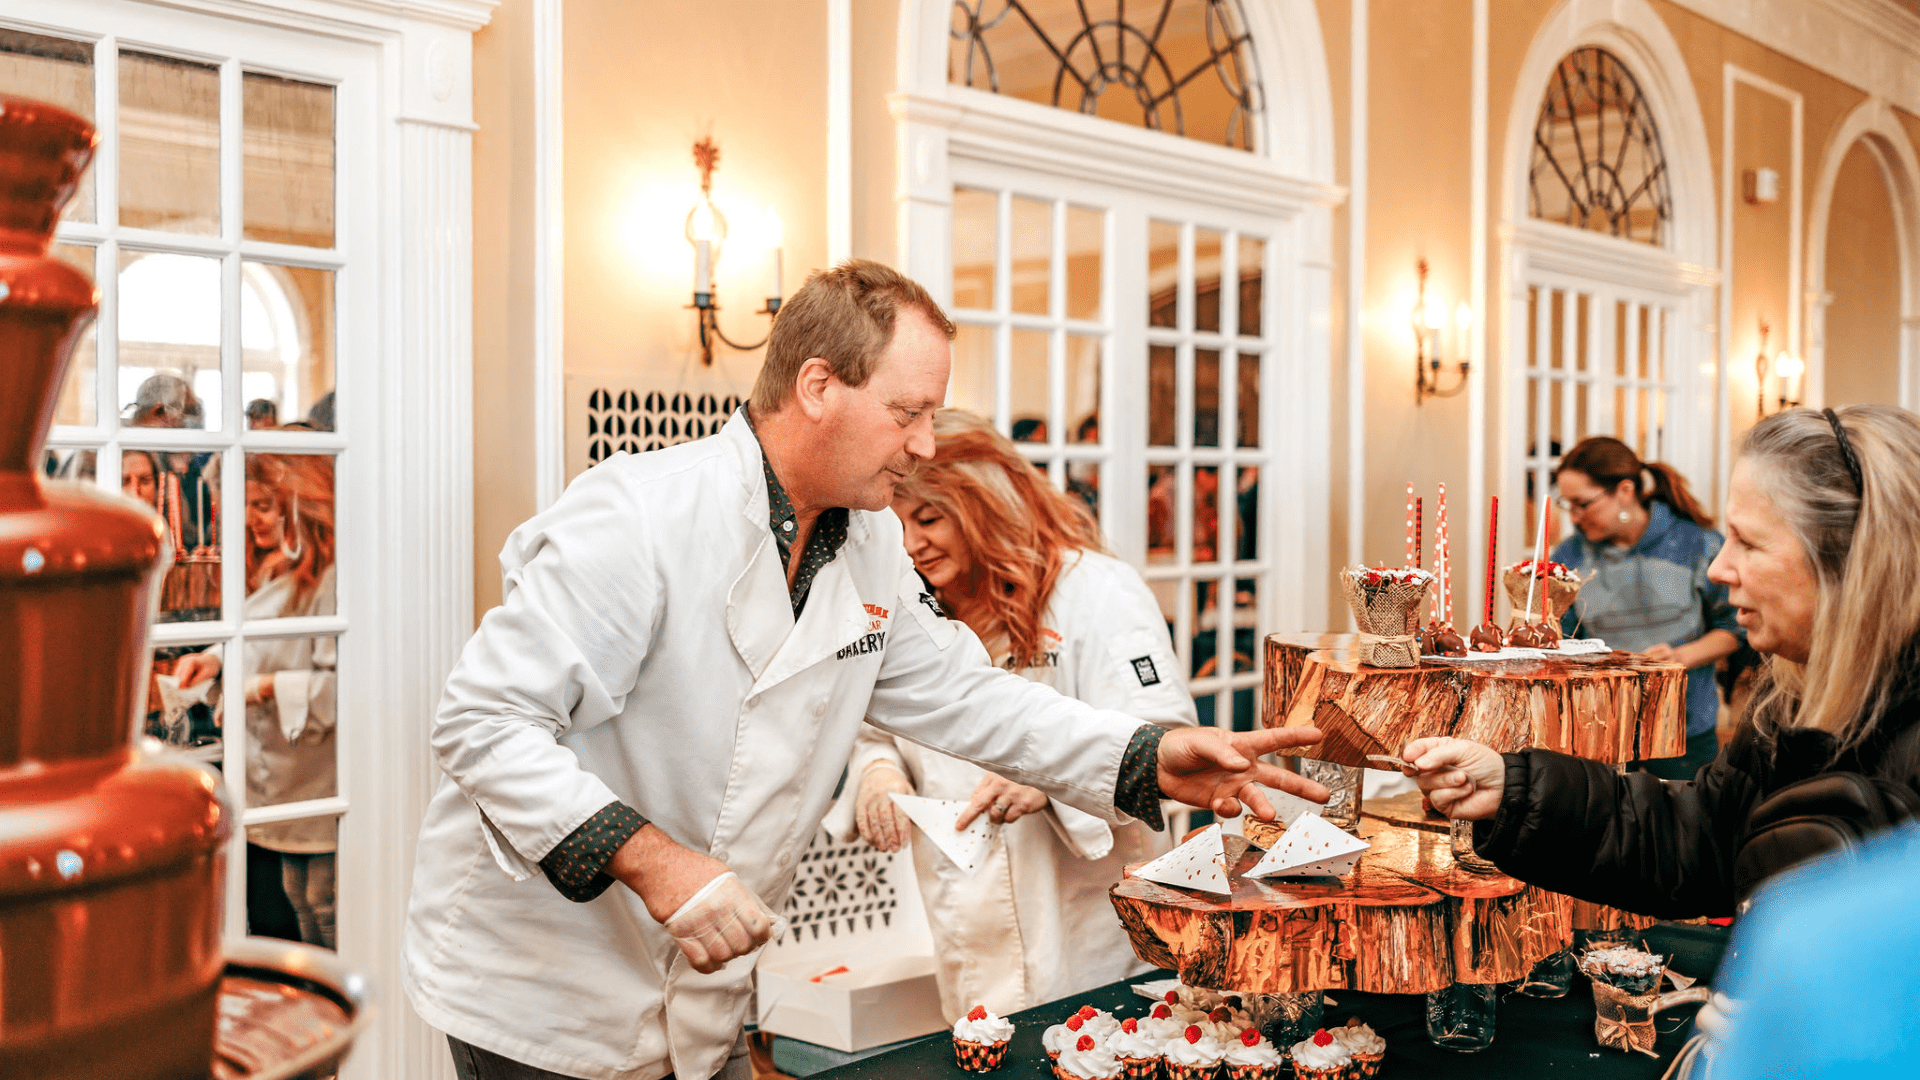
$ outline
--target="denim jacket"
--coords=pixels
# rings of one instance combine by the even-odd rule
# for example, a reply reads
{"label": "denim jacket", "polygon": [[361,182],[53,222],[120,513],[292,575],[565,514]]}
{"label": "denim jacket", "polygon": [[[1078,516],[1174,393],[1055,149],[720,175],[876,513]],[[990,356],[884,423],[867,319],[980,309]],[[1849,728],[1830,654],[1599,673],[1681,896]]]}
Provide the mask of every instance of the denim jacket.
{"label": "denim jacket", "polygon": [[[1726,586],[1708,581],[1707,568],[1725,541],[1721,534],[1676,517],[1665,503],[1655,502],[1648,505],[1650,519],[1643,536],[1629,549],[1610,543],[1596,545],[1577,532],[1554,548],[1552,557],[1586,578],[1572,610],[1562,620],[1564,633],[1603,638],[1613,648],[1638,652],[1659,644],[1682,646],[1715,629],[1725,629],[1745,641],[1745,630],[1737,624]],[[1688,672],[1688,735],[1695,735],[1713,729],[1717,715],[1712,665],[1703,665]]]}

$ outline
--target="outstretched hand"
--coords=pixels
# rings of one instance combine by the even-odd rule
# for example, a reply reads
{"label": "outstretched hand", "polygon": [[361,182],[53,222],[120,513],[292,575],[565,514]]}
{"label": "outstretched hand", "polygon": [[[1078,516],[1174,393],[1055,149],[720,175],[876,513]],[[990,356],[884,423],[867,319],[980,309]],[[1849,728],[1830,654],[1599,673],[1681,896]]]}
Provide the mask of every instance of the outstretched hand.
{"label": "outstretched hand", "polygon": [[1312,727],[1275,728],[1252,732],[1227,732],[1211,727],[1182,727],[1170,729],[1160,740],[1156,778],[1163,795],[1227,819],[1240,815],[1243,805],[1261,820],[1273,821],[1276,811],[1257,785],[1263,785],[1323,804],[1331,793],[1320,784],[1257,759],[1261,755],[1321,742],[1323,734]]}
{"label": "outstretched hand", "polygon": [[1505,765],[1503,756],[1480,743],[1451,737],[1420,738],[1408,744],[1399,754],[1410,765],[1404,772],[1413,779],[1436,809],[1452,819],[1476,820],[1494,817],[1500,806],[1504,789]]}

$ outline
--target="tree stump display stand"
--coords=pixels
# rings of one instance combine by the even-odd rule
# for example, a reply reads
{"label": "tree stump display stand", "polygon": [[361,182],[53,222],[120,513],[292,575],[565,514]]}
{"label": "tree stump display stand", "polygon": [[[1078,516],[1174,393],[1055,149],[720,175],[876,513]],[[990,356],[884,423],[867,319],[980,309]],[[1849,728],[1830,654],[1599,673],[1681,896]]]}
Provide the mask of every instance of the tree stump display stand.
{"label": "tree stump display stand", "polygon": [[[1417,801],[1376,814],[1363,807],[1359,833],[1373,845],[1345,878],[1245,879],[1271,834],[1249,823],[1249,838],[1227,837],[1231,896],[1168,887],[1128,875],[1110,889],[1111,898],[1140,958],[1208,988],[1277,994],[1341,988],[1384,993],[1435,993],[1457,984],[1494,984],[1525,978],[1537,963],[1572,944],[1573,931],[1645,926],[1652,921],[1538,889],[1503,874],[1470,872],[1456,862],[1444,821],[1422,820]],[[1394,754],[1412,739],[1443,734],[1475,739],[1503,752],[1542,746],[1612,764],[1684,754],[1685,669],[1616,652],[1579,657],[1470,663],[1423,661],[1413,669],[1363,667],[1352,657],[1353,634],[1270,636],[1262,720],[1265,726],[1318,726],[1327,738],[1295,753],[1348,766],[1370,766],[1366,754]]]}

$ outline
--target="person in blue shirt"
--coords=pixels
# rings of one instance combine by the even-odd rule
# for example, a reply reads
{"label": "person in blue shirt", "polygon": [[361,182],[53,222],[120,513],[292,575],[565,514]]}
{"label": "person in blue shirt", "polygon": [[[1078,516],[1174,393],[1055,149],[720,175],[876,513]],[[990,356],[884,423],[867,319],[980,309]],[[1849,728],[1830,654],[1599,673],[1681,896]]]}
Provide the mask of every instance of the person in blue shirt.
{"label": "person in blue shirt", "polygon": [[1555,547],[1551,557],[1587,579],[1562,625],[1566,635],[1603,638],[1611,647],[1688,667],[1686,756],[1638,763],[1646,771],[1666,779],[1690,779],[1716,756],[1718,703],[1713,675],[1715,663],[1738,649],[1746,636],[1728,599],[1728,587],[1708,580],[1708,568],[1725,541],[1691,493],[1684,478],[1668,464],[1643,462],[1621,441],[1605,436],[1584,439],[1563,457],[1555,475],[1559,503],[1578,532]]}

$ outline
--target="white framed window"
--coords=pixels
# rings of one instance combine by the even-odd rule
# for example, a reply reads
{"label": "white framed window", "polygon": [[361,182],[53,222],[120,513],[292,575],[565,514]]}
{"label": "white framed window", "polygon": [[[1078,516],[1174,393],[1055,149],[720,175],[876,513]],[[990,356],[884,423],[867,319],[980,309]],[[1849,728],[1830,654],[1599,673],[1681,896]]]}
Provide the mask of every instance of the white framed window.
{"label": "white framed window", "polygon": [[[100,289],[100,315],[77,346],[57,407],[45,465],[48,475],[122,491],[154,508],[170,531],[175,560],[164,572],[155,625],[146,732],[221,770],[237,825],[228,858],[226,933],[273,932],[336,948],[336,912],[356,912],[354,875],[334,873],[340,817],[352,809],[354,706],[368,697],[354,601],[371,569],[364,535],[374,483],[354,453],[365,403],[346,357],[376,352],[370,205],[373,56],[339,42],[120,3],[61,4],[59,26],[0,22],[0,89],[52,101],[91,120],[101,133],[95,162],[56,230],[55,254],[93,275]],[[217,659],[218,674],[186,689],[178,685],[187,671]],[[261,904],[277,884],[284,906]]]}

